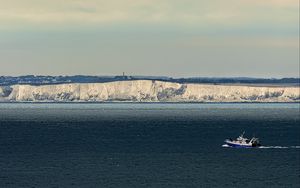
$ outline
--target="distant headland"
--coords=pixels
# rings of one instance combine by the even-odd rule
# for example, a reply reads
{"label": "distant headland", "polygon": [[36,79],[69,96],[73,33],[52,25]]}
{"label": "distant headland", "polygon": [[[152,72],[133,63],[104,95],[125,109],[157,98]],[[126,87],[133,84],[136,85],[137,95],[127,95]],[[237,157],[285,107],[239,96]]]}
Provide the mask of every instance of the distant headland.
{"label": "distant headland", "polygon": [[299,83],[299,78],[266,79],[246,78],[184,78],[127,76],[123,75],[121,76],[108,77],[94,76],[40,76],[0,77],[0,102],[300,102]]}
{"label": "distant headland", "polygon": [[19,84],[21,85],[25,84],[34,85],[42,85],[76,83],[101,83],[119,81],[149,80],[154,81],[160,81],[178,83],[183,83],[212,84],[239,84],[246,85],[250,84],[265,85],[277,85],[282,86],[286,85],[290,86],[293,85],[299,86],[300,78],[262,78],[240,77],[195,77],[179,78],[175,78],[164,76],[132,76],[123,74],[122,75],[110,76],[93,76],[85,75],[63,76],[51,76],[37,75],[11,76],[0,76],[0,86],[6,86]]}

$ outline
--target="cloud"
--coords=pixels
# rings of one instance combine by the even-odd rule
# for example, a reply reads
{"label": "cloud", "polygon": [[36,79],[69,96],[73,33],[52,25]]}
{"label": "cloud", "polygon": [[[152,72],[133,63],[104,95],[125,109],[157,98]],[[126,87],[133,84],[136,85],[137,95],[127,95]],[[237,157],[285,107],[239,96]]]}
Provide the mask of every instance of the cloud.
{"label": "cloud", "polygon": [[286,25],[298,23],[299,19],[299,0],[270,0],[266,1],[254,0],[212,0],[208,1],[204,0],[109,0],[48,0],[0,0],[0,24],[8,27],[16,25],[38,24],[51,25],[55,25],[60,24],[64,25],[89,24],[93,25],[98,24],[143,23],[186,25],[205,27],[213,24],[230,25],[265,24],[279,24]]}

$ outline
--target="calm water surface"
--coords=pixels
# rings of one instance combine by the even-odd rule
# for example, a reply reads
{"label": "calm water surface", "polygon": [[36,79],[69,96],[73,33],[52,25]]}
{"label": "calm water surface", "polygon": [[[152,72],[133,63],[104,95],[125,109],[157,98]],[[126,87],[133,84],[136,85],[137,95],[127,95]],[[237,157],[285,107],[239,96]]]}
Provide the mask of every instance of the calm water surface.
{"label": "calm water surface", "polygon": [[[300,129],[299,104],[147,104],[106,103],[102,104],[60,104],[0,103],[0,187],[156,187],[300,187]],[[242,131],[246,131],[246,135],[250,137],[254,134],[259,137],[265,148],[255,149],[237,149],[221,147],[225,138],[238,136]]]}

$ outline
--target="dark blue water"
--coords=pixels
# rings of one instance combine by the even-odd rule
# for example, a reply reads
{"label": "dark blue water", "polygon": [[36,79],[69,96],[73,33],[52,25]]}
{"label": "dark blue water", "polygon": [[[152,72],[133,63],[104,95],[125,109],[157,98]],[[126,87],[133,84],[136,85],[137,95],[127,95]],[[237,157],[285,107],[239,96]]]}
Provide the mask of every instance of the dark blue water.
{"label": "dark blue water", "polygon": [[[126,104],[0,104],[0,187],[156,187],[294,187],[300,187],[300,129],[299,104]],[[242,131],[246,131],[246,135],[250,137],[254,134],[259,137],[266,148],[254,149],[238,149],[221,147],[225,138],[238,136]]]}

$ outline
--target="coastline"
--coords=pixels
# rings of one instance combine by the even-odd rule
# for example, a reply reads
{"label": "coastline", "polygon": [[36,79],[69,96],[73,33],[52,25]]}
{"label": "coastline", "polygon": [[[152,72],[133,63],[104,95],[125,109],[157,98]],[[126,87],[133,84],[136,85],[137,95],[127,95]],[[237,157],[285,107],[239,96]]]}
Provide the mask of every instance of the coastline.
{"label": "coastline", "polygon": [[79,83],[48,85],[16,85],[0,87],[0,102],[13,102],[36,103],[44,102],[45,103],[121,103],[119,102],[128,103],[300,103],[300,87],[292,86],[286,86],[282,87],[276,86],[272,87],[270,86],[236,85],[194,84],[183,84],[170,82],[141,80],[137,81],[120,81],[104,83]]}

